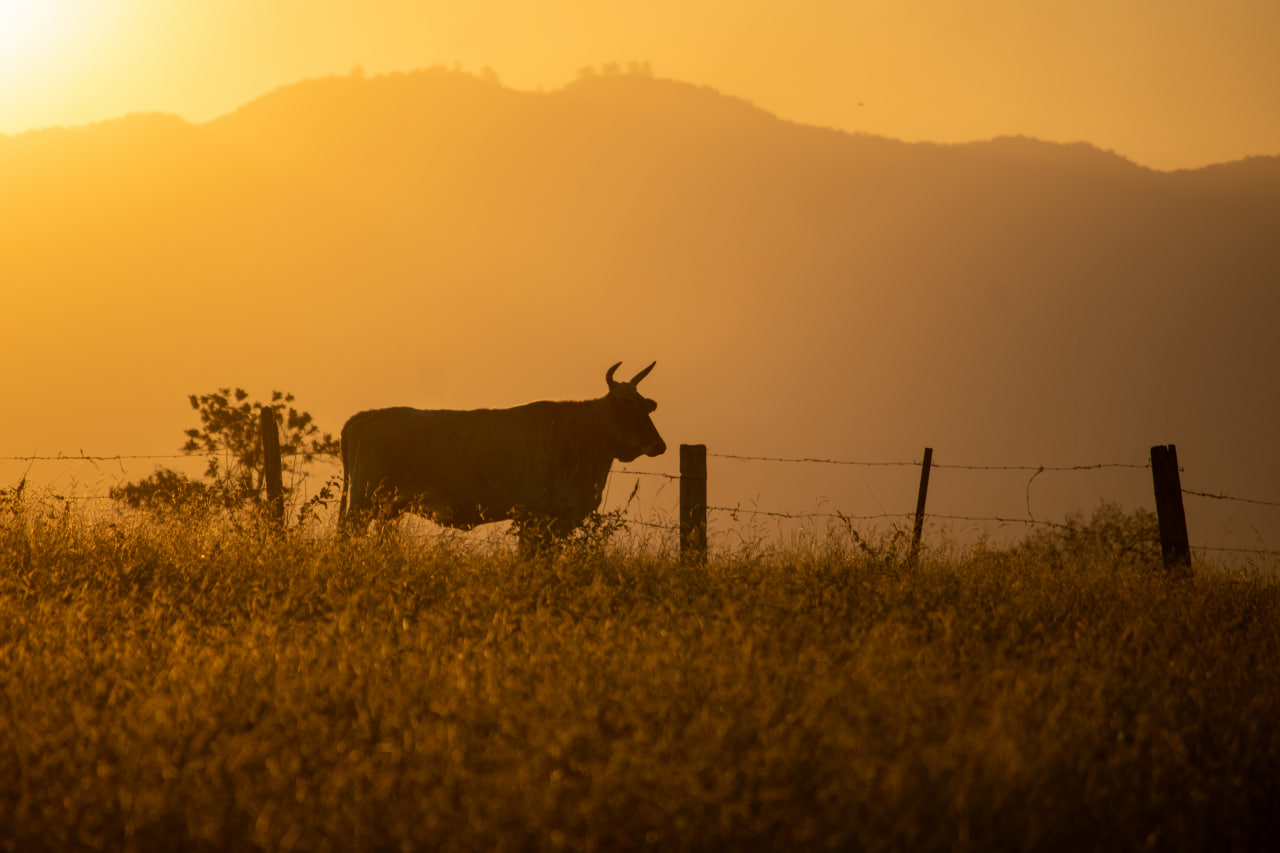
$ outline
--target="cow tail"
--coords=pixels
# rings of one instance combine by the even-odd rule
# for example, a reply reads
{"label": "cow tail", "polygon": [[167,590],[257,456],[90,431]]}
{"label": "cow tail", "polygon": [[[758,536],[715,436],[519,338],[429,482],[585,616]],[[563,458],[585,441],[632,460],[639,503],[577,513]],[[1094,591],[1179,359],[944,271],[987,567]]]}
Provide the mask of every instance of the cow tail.
{"label": "cow tail", "polygon": [[342,528],[348,509],[348,499],[350,476],[350,468],[348,456],[348,441],[344,431],[340,436],[340,454],[343,467],[343,480],[339,507],[338,524],[340,530]]}

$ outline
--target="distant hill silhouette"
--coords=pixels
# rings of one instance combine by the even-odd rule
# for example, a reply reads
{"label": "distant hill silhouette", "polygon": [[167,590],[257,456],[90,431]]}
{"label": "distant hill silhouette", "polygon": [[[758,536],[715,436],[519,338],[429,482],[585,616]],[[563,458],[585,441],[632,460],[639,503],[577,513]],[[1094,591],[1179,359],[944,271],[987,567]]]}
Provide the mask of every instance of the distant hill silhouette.
{"label": "distant hill silhouette", "polygon": [[[664,435],[742,452],[837,453],[866,458],[911,458],[927,442],[951,460],[1065,462],[1143,458],[1147,445],[1177,441],[1184,466],[1215,488],[1274,495],[1279,481],[1275,338],[1280,296],[1280,157],[1255,158],[1193,171],[1158,173],[1086,144],[1061,145],[1014,137],[962,145],[915,144],[795,124],[706,88],[640,76],[599,74],[550,93],[517,92],[469,75],[437,69],[405,74],[311,80],[282,88],[203,126],[156,114],[0,138],[0,257],[10,329],[0,354],[16,370],[10,397],[32,405],[0,427],[0,452],[71,448],[98,438],[115,447],[166,448],[181,427],[183,395],[228,383],[289,388],[333,431],[350,412],[390,402],[453,407],[515,404],[534,397],[599,394],[604,366],[658,359],[652,383]],[[1073,499],[1091,507],[1098,493],[1087,483]],[[773,484],[760,486],[760,505],[772,504]],[[1140,500],[1150,484],[1124,485]]]}

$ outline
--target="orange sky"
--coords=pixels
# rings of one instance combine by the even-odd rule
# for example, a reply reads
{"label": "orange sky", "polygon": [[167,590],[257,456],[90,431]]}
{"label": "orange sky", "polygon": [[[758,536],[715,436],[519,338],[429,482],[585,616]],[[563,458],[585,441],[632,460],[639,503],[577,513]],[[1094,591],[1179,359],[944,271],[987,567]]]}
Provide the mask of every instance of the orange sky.
{"label": "orange sky", "polygon": [[802,0],[787,4],[750,0],[651,0],[643,4],[603,4],[596,0],[448,0],[431,3],[400,0],[17,0],[0,0],[0,132],[112,118],[132,111],[163,110],[194,120],[210,119],[286,82],[363,67],[369,74],[457,63],[468,69],[493,68],[503,82],[516,88],[559,87],[585,65],[647,60],[659,76],[684,79],[743,97],[785,118],[912,140],[963,141],[1017,132],[1060,142],[1086,140],[1156,168],[1190,167],[1255,154],[1280,154],[1280,4],[1272,0],[1087,0],[1030,2],[1019,0]]}
{"label": "orange sky", "polygon": [[284,83],[363,67],[368,74],[458,63],[473,71],[489,65],[508,86],[525,89],[563,86],[586,64],[649,62],[655,74],[712,86],[789,119],[912,140],[961,141],[1018,133],[1061,142],[1085,140],[1156,168],[1192,167],[1257,154],[1280,154],[1280,4],[1272,0],[1045,0],[799,0],[787,3],[752,0],[659,0],[622,4],[585,0],[418,0],[0,0],[0,132],[89,122],[140,111],[169,111],[195,121],[208,120]]}

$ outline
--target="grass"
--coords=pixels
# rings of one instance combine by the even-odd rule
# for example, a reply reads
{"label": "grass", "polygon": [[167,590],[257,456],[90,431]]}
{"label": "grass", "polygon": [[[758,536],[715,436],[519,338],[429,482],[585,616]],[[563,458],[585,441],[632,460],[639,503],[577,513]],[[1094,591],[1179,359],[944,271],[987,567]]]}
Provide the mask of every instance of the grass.
{"label": "grass", "polygon": [[0,507],[0,849],[247,850],[801,849],[884,850],[1268,849],[1280,836],[1280,587],[1273,581],[1200,571],[1189,581],[1166,581],[1150,549],[1097,536],[1099,520],[1010,549],[968,548],[911,562],[899,536],[871,543],[845,537],[779,551],[753,549],[690,568],[661,553],[578,547],[553,559],[525,562],[504,550],[392,531],[362,540],[269,534],[248,519],[86,513],[19,497]]}

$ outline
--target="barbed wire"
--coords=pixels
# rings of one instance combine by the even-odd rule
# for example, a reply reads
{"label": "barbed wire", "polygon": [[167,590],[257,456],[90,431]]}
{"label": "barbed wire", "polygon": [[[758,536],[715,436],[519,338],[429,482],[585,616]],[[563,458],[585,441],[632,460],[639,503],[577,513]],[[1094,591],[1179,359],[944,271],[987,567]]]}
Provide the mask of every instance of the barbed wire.
{"label": "barbed wire", "polygon": [[660,472],[656,472],[636,471],[628,469],[617,469],[611,471],[611,474],[631,476],[643,476],[663,478],[669,480],[680,480],[681,476],[677,474],[672,474]]}
{"label": "barbed wire", "polygon": [[678,532],[679,526],[675,524],[667,524],[642,520],[634,517],[626,516],[625,521],[628,525],[633,524],[654,529]]}
{"label": "barbed wire", "polygon": [[[720,512],[728,514],[736,521],[738,515],[759,516],[792,520],[812,520],[819,519],[847,521],[859,521],[893,519],[909,519],[915,517],[913,512],[864,514],[856,514],[837,512],[824,513],[812,512],[790,512],[739,507],[707,506],[708,512]],[[932,521],[936,520],[1012,524],[1047,527],[1058,529],[1071,529],[1073,525],[1030,518],[999,516],[977,516],[931,513],[927,513],[925,519]],[[675,526],[644,523],[648,526],[671,530],[679,529]]]}
{"label": "barbed wire", "polygon": [[42,496],[44,499],[56,502],[89,501],[94,501],[115,502],[117,499],[107,495],[77,494],[64,494],[53,493]]}
{"label": "barbed wire", "polygon": [[1021,524],[1031,526],[1043,526],[1061,529],[1071,529],[1072,525],[1033,518],[990,516],[971,516],[931,513],[926,513],[926,519],[936,519],[972,522],[988,522]]}
{"label": "barbed wire", "polygon": [[1280,557],[1280,550],[1257,548],[1232,547],[1228,546],[1204,546],[1190,545],[1192,551],[1203,551],[1258,554]]}
{"label": "barbed wire", "polygon": [[752,461],[782,463],[804,463],[867,467],[919,467],[920,462],[886,461],[859,461],[813,458],[808,457],[800,458],[769,456],[754,456],[718,453],[707,452],[706,456],[710,457],[740,461]]}
{"label": "barbed wire", "polygon": [[58,453],[54,455],[0,456],[0,461],[75,461],[97,462],[104,461],[147,460],[177,459],[196,458],[207,454],[170,454],[164,455],[148,454],[93,455],[81,453],[77,455]]}
{"label": "barbed wire", "polygon": [[1181,493],[1200,497],[1218,500],[1222,500],[1274,507],[1280,507],[1280,502],[1238,497],[1223,494],[1198,491],[1183,488]]}
{"label": "barbed wire", "polygon": [[[342,464],[341,454],[328,452],[311,452],[312,461],[315,461],[333,465]],[[303,452],[296,452],[290,455],[295,460],[299,457],[305,455]]]}
{"label": "barbed wire", "polygon": [[[738,507],[707,506],[708,511],[726,512],[733,516],[740,514],[749,515],[759,515],[778,518],[801,520],[824,519],[836,519],[844,521],[879,520],[893,518],[905,519],[915,517],[913,512],[865,514],[855,514],[838,512],[826,513],[798,513]],[[926,513],[924,517],[928,520],[943,520],[979,522],[1014,523],[1035,526],[1044,526],[1070,530],[1070,525],[1031,518],[1019,518],[996,516],[969,516],[933,513]]]}
{"label": "barbed wire", "polygon": [[828,513],[795,513],[739,507],[733,507],[707,506],[708,511],[724,512],[736,517],[737,514],[760,515],[779,518],[808,520],[821,518],[845,520],[874,520],[890,518],[908,518],[913,517],[914,513],[883,513],[867,515],[858,515],[838,512]]}
{"label": "barbed wire", "polygon": [[[1062,466],[1030,465],[980,465],[931,462],[931,468],[962,470],[1010,471],[1057,472],[1092,470],[1112,468],[1141,470],[1150,468],[1150,463],[1135,463],[1109,462]],[[738,461],[756,461],[778,463],[794,463],[823,464],[866,467],[919,467],[922,463],[918,461],[877,461],[845,460],[811,457],[755,456],[707,452],[707,456]]]}
{"label": "barbed wire", "polygon": [[996,471],[1030,471],[1038,473],[1049,472],[1064,472],[1106,469],[1133,469],[1142,470],[1150,468],[1150,464],[1125,463],[1111,462],[1064,466],[1006,465],[998,465],[994,466],[961,464],[932,463],[931,468],[959,470]]}

